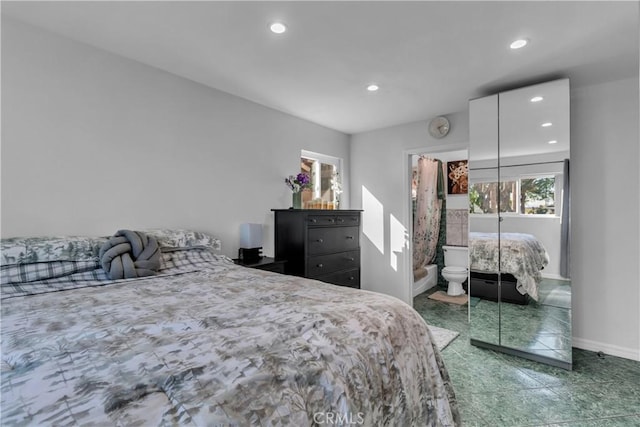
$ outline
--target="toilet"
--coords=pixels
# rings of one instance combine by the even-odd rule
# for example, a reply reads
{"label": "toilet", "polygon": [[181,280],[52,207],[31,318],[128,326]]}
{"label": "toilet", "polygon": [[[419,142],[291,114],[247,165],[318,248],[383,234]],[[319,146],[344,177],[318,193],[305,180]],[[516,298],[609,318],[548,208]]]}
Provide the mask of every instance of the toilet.
{"label": "toilet", "polygon": [[441,273],[444,279],[448,281],[448,286],[447,295],[454,296],[465,294],[462,284],[468,277],[468,248],[459,246],[447,246],[443,246],[444,254],[444,267]]}

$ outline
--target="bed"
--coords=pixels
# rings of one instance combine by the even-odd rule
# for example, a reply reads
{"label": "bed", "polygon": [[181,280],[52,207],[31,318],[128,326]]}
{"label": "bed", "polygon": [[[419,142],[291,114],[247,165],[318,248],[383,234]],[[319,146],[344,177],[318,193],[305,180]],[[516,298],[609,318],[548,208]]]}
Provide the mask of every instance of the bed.
{"label": "bed", "polygon": [[105,238],[6,239],[2,241],[2,319],[1,425],[153,425],[280,426],[333,425],[452,426],[460,424],[456,400],[446,368],[423,319],[410,307],[395,298],[306,279],[238,266],[216,251],[220,242],[201,233],[174,231],[148,231],[160,241],[161,263],[156,275],[113,281],[99,265],[98,251]]}
{"label": "bed", "polygon": [[489,299],[497,300],[497,286],[491,283],[492,278],[495,282],[496,272],[500,271],[504,276],[503,294],[501,299],[518,303],[522,303],[527,300],[524,295],[538,301],[538,286],[542,278],[541,271],[549,262],[549,256],[542,243],[534,235],[521,233],[489,233],[469,232],[469,252],[471,276],[471,296],[485,297]]}

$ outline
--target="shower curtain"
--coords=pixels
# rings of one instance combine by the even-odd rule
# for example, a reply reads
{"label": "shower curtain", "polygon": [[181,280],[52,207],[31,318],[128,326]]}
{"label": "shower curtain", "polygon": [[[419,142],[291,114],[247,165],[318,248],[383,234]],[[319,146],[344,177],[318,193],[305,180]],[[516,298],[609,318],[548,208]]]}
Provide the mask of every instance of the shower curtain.
{"label": "shower curtain", "polygon": [[426,271],[423,267],[432,262],[435,256],[439,236],[442,201],[444,197],[444,178],[441,161],[424,157],[420,157],[418,161],[417,176],[416,207],[414,218],[413,243],[413,259],[414,281],[418,280],[426,275]]}

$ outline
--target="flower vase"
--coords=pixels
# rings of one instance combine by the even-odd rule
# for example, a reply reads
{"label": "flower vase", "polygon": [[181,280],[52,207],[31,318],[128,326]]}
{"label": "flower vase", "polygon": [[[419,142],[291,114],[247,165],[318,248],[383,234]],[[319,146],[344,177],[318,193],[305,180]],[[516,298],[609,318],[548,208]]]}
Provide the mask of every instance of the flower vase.
{"label": "flower vase", "polygon": [[302,207],[302,192],[293,192],[292,195],[292,208],[295,209],[301,209]]}

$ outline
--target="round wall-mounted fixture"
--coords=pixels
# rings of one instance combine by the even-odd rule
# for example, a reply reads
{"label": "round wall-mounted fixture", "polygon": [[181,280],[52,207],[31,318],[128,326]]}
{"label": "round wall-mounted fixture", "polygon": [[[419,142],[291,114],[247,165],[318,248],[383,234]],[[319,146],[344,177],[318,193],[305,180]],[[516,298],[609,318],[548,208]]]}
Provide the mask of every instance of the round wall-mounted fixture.
{"label": "round wall-mounted fixture", "polygon": [[435,138],[443,138],[449,133],[450,129],[450,122],[445,116],[439,116],[432,119],[429,123],[428,131],[431,136]]}

